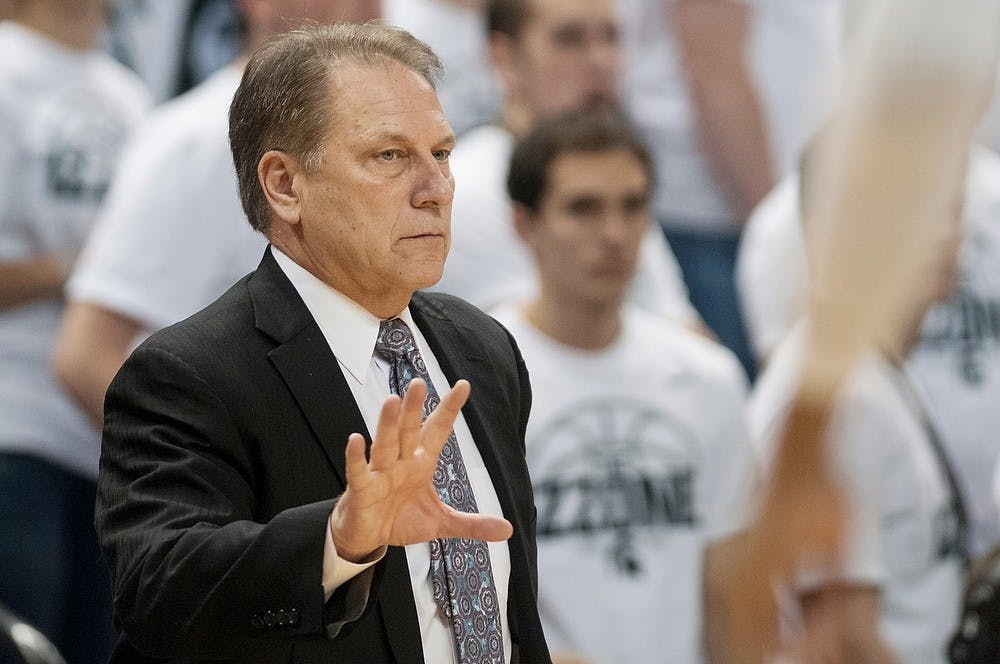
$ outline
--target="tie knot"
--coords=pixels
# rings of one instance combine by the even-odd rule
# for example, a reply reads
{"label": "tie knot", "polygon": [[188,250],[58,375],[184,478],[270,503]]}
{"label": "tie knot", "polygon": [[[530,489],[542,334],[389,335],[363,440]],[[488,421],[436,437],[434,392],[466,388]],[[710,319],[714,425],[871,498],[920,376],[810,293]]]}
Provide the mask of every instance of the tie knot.
{"label": "tie knot", "polygon": [[379,332],[374,351],[389,361],[396,357],[405,357],[411,353],[415,346],[412,332],[404,321],[398,317],[381,321]]}

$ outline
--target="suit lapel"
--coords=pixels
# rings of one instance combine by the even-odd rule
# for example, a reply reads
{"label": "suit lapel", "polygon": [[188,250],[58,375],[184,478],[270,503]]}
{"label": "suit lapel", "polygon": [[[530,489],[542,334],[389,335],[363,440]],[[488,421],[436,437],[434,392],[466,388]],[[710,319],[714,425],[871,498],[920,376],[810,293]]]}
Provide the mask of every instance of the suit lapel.
{"label": "suit lapel", "polygon": [[370,441],[371,437],[337,360],[316,323],[295,289],[275,261],[269,246],[258,269],[248,284],[255,309],[256,326],[278,343],[268,354],[299,406],[311,429],[342,483],[346,486],[344,451],[348,436],[357,431]]}
{"label": "suit lapel", "polygon": [[[258,269],[248,284],[254,305],[257,328],[275,340],[278,344],[267,354],[289,389],[342,483],[346,486],[344,450],[349,433],[362,433],[370,444],[371,436],[338,362],[321,331],[295,289],[277,264],[269,247]],[[390,547],[384,560],[385,568],[377,599],[388,641],[398,661],[420,661],[422,649],[416,610],[412,595],[405,551],[402,547]]]}
{"label": "suit lapel", "polygon": [[491,398],[488,389],[492,384],[482,355],[473,336],[444,316],[440,316],[416,299],[410,309],[416,321],[450,384],[464,377],[472,386],[472,392],[462,412],[495,488],[504,516],[510,519],[514,513],[514,502],[508,488],[513,485],[506,474],[506,468],[500,461],[498,453],[500,445],[493,428],[485,425],[484,404]]}

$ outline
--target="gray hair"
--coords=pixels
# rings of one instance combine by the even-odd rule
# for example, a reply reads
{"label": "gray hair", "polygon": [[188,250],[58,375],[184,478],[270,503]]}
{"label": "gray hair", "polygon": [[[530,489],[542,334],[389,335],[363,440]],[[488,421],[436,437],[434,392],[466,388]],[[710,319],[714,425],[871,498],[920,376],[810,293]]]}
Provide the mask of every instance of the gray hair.
{"label": "gray hair", "polygon": [[441,61],[427,45],[403,30],[374,23],[360,25],[343,23],[334,25],[312,24],[277,36],[262,46],[250,59],[230,107],[229,135],[242,206],[253,228],[263,233],[268,234],[271,212],[258,180],[257,170],[260,159],[269,150],[279,150],[294,156],[308,172],[314,172],[321,166],[323,158],[322,141],[333,121],[333,110],[329,102],[329,82],[331,73],[341,64],[376,65],[395,62],[414,70],[435,87],[442,74]]}

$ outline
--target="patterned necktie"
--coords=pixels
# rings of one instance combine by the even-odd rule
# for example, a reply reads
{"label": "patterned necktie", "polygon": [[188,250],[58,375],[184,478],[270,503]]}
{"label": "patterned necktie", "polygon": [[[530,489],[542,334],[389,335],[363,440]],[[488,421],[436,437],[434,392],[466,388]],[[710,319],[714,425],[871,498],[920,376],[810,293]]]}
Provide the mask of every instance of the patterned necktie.
{"label": "patterned necktie", "polygon": [[[502,626],[498,598],[491,568],[488,547],[485,542],[465,539],[438,539],[430,542],[431,557],[430,570],[434,599],[443,614],[451,623],[459,664],[503,664]],[[413,378],[422,378],[428,387],[423,409],[425,419],[440,401],[410,330],[403,320],[395,318],[381,322],[375,352],[390,363],[389,387],[393,394],[404,396]],[[469,513],[479,512],[455,435],[452,431],[440,454],[433,482],[442,501],[457,510]]]}

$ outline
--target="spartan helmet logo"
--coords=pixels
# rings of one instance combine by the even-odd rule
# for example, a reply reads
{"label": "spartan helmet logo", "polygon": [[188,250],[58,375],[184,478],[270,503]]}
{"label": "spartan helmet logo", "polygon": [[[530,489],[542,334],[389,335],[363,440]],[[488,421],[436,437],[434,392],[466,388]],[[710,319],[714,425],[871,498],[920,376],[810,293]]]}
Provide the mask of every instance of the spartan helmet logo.
{"label": "spartan helmet logo", "polygon": [[632,399],[582,401],[563,411],[529,441],[528,455],[535,482],[535,497],[538,508],[537,532],[539,539],[575,537],[586,546],[600,546],[620,574],[639,577],[643,572],[642,552],[678,528],[690,530],[698,525],[692,499],[701,459],[693,433],[662,410]]}

